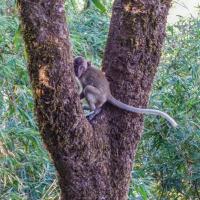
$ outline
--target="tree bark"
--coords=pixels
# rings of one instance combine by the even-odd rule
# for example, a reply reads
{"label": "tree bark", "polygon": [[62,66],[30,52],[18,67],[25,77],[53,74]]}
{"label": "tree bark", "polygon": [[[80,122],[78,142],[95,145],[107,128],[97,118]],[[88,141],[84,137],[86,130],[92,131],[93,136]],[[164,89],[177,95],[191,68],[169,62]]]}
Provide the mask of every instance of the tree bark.
{"label": "tree bark", "polygon": [[[125,112],[108,104],[103,106],[103,110],[90,124],[85,118],[76,89],[75,84],[72,62],[72,55],[71,46],[69,40],[69,33],[66,24],[64,9],[64,0],[18,0],[19,9],[21,17],[23,33],[27,51],[29,56],[28,61],[28,69],[35,99],[35,105],[38,123],[41,134],[54,163],[58,173],[59,182],[61,189],[61,199],[66,200],[127,200],[128,190],[133,160],[137,145],[140,139],[143,127],[143,116],[138,114]],[[153,80],[159,61],[161,49],[165,33],[166,18],[171,0],[153,0],[149,1],[141,0],[115,0],[113,8],[111,23],[103,64],[103,69],[110,82],[113,96],[127,104],[142,107],[146,107]]]}

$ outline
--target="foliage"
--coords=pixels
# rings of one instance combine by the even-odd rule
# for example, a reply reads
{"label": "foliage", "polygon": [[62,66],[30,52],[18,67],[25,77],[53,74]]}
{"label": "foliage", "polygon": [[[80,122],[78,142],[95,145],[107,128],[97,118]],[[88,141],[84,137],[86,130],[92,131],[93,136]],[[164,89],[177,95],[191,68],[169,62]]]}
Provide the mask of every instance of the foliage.
{"label": "foliage", "polygon": [[105,43],[106,41],[109,23],[108,17],[105,15],[101,14],[95,10],[87,10],[80,13],[79,12],[80,17],[77,17],[77,12],[71,12],[70,15],[68,22],[69,20],[70,35],[73,47],[74,54],[77,55],[81,55],[89,59],[94,63],[97,65],[99,65],[100,60],[103,56]]}
{"label": "foliage", "polygon": [[82,0],[84,1],[76,0],[72,0],[68,2],[65,3],[69,5],[68,7],[70,7],[70,3],[74,11],[75,10],[86,10],[91,8],[92,7],[96,7],[96,9],[102,13],[105,13],[109,11],[112,5],[113,1],[114,0]]}
{"label": "foliage", "polygon": [[[200,190],[199,164],[200,130],[200,110],[199,89],[200,81],[199,77],[200,71],[199,63],[200,49],[200,19],[194,19],[186,20],[182,19],[176,25],[168,27],[167,38],[162,61],[159,71],[150,103],[151,107],[159,108],[163,110],[168,109],[171,115],[175,117],[181,127],[175,131],[169,128],[164,120],[147,117],[146,119],[144,135],[138,149],[134,169],[132,173],[134,178],[130,190],[129,199],[198,199]],[[20,32],[18,16],[14,4],[14,0],[7,1],[1,0],[0,9],[0,122],[0,199],[5,200],[9,199],[14,200],[22,199],[35,200],[39,199],[48,200],[58,199],[59,194],[57,184],[55,177],[55,170],[41,141],[35,121],[33,113],[33,100],[27,72],[25,59],[26,55],[23,45]],[[102,5],[106,7],[107,12],[103,13],[99,12],[93,7],[82,9],[77,9],[75,4],[80,1],[73,0],[67,5],[69,26],[75,56],[76,55],[82,55],[92,60],[95,64],[99,65],[102,58],[109,25],[110,5],[107,0],[101,1]]]}

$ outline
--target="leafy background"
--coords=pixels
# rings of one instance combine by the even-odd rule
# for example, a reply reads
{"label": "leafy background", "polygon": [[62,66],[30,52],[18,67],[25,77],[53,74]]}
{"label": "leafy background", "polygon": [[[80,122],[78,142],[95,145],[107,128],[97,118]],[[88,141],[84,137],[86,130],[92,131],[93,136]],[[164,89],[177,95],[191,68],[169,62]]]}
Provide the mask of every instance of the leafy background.
{"label": "leafy background", "polygon": [[[166,110],[177,119],[180,126],[177,130],[170,129],[162,118],[146,117],[144,134],[139,146],[132,174],[133,178],[130,189],[129,200],[145,200],[149,199],[170,200],[191,200],[200,199],[200,76],[200,14],[197,18],[181,19],[175,25],[169,25],[167,29],[167,36],[159,69],[150,100],[150,107]],[[26,54],[20,32],[20,26],[15,0],[1,0],[0,11],[0,122],[0,200],[56,200],[59,196],[59,189],[57,185],[55,170],[43,145],[38,131],[34,116],[34,105],[26,67]],[[93,61],[97,66],[101,65],[110,19],[112,1],[104,0],[100,1],[96,0],[81,1],[72,0],[66,3],[66,8],[74,54],[84,56]]]}

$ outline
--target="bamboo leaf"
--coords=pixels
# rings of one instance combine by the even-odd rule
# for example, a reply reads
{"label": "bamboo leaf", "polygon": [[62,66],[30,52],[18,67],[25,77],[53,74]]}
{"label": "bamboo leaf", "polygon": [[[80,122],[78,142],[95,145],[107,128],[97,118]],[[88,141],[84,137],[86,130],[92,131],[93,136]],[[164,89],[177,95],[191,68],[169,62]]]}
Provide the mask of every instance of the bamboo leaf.
{"label": "bamboo leaf", "polygon": [[102,12],[103,12],[103,13],[107,11],[105,7],[101,2],[100,0],[92,0],[92,1],[97,8]]}

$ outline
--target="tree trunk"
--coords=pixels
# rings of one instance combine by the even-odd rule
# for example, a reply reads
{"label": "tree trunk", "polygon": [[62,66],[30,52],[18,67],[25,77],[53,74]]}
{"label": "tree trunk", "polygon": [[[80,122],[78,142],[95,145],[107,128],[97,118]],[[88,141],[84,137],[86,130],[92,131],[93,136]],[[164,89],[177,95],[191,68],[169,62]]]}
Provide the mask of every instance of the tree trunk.
{"label": "tree trunk", "polygon": [[[22,23],[23,34],[28,54],[28,69],[35,99],[35,105],[38,123],[41,134],[58,172],[59,183],[61,188],[61,196],[63,200],[126,200],[129,186],[132,163],[138,142],[139,142],[143,127],[143,116],[138,114],[126,112],[107,104],[103,107],[103,111],[90,124],[86,119],[82,110],[79,97],[76,90],[72,63],[72,57],[71,46],[69,40],[69,33],[66,25],[64,9],[64,0],[18,0]],[[115,0],[109,34],[103,64],[103,69],[106,73],[111,85],[112,94],[118,99],[130,105],[146,107],[153,80],[159,61],[161,49],[165,33],[166,18],[171,0],[153,0],[149,1],[141,0]]]}

